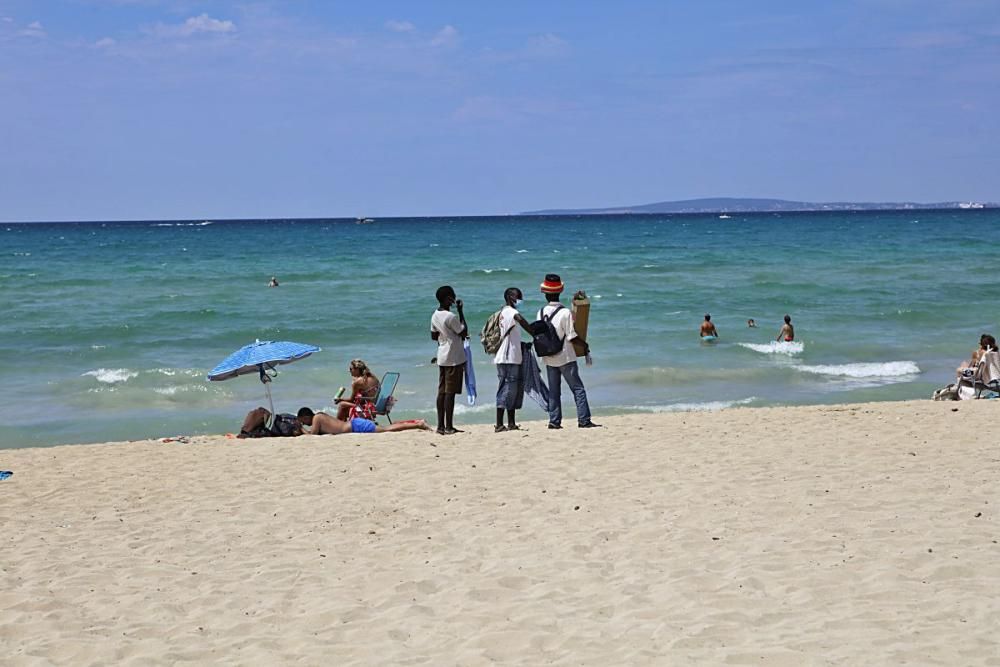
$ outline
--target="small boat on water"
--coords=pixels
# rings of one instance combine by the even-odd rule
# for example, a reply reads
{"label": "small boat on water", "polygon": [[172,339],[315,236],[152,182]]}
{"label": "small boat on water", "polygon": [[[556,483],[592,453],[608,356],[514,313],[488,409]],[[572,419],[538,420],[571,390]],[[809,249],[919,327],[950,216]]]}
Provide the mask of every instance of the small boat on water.
{"label": "small boat on water", "polygon": [[371,218],[363,217],[360,217],[356,218],[356,224],[371,224],[375,222],[375,220]]}
{"label": "small boat on water", "polygon": [[732,217],[726,214],[722,214],[717,217],[720,219],[729,219]]}

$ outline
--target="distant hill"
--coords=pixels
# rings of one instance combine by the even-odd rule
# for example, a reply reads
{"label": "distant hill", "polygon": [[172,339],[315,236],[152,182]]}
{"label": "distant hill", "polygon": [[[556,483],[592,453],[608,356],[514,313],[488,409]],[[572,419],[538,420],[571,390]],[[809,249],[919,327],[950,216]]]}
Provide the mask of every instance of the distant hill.
{"label": "distant hill", "polygon": [[816,203],[775,199],[750,198],[704,198],[698,199],[662,202],[631,206],[583,209],[551,209],[525,212],[524,215],[578,215],[648,213],[713,213],[758,212],[833,211],[899,210],[920,209],[966,209],[995,208],[999,204],[992,203],[986,204],[975,202],[944,202],[932,203],[898,202],[867,203],[847,202]]}

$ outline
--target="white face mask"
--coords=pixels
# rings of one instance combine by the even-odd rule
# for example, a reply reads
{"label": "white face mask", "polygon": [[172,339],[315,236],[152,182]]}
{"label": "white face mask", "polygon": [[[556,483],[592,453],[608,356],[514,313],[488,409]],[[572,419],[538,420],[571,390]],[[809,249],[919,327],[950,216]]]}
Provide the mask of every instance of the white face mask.
{"label": "white face mask", "polygon": [[519,310],[520,308],[523,304],[523,299],[518,299],[513,303],[514,308]]}

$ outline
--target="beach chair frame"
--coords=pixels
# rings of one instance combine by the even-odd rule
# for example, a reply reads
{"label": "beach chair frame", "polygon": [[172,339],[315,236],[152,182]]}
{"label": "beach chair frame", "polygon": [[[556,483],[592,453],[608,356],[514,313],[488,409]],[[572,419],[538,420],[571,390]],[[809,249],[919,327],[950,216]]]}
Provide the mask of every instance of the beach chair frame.
{"label": "beach chair frame", "polygon": [[382,377],[379,388],[378,394],[375,399],[375,410],[376,416],[385,416],[392,425],[392,420],[390,414],[395,400],[393,395],[400,377],[400,372],[386,372]]}

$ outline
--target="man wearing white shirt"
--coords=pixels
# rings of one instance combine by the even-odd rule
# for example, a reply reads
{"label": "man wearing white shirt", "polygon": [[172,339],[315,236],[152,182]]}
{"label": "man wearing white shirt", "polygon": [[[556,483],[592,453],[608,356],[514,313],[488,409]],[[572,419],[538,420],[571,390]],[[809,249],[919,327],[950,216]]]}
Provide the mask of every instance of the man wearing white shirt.
{"label": "man wearing white shirt", "polygon": [[[501,344],[493,360],[496,365],[498,378],[498,388],[496,402],[496,419],[495,432],[519,430],[514,413],[523,406],[524,382],[522,365],[523,357],[520,328],[530,331],[528,321],[517,311],[523,303],[523,295],[520,289],[511,287],[504,292],[505,305],[500,314]],[[502,422],[505,410],[507,414],[507,426]]]}
{"label": "man wearing white shirt", "polygon": [[[559,302],[559,296],[565,288],[559,275],[547,274],[540,288],[548,303],[538,314],[538,319],[549,318],[558,335],[563,341],[562,349],[557,353],[541,358],[547,368],[549,399],[548,405],[549,419],[548,429],[560,429],[562,420],[561,397],[561,382],[564,378],[574,396],[577,412],[579,428],[592,428],[600,426],[592,421],[586,391],[579,374],[577,359],[572,343],[573,338],[579,338],[575,330],[572,312]],[[585,349],[589,352],[589,347],[584,340]]]}
{"label": "man wearing white shirt", "polygon": [[[454,428],[453,419],[456,395],[461,393],[466,360],[463,342],[467,335],[467,328],[463,311],[463,302],[456,297],[454,289],[449,286],[441,286],[435,294],[440,306],[433,314],[431,320],[431,338],[438,343],[437,364],[439,368],[439,384],[437,398],[438,434],[450,435],[461,431]],[[457,306],[458,316],[451,312],[451,305]]]}

